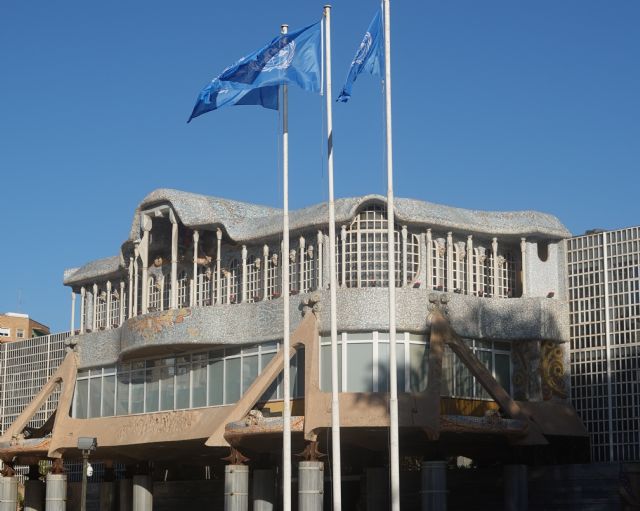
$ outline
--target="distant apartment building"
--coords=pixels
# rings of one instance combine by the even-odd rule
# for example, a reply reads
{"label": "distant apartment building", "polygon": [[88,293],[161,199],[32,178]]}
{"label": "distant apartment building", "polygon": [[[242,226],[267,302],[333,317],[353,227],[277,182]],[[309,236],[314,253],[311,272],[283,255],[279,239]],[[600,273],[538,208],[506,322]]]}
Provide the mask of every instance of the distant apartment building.
{"label": "distant apartment building", "polygon": [[571,238],[567,243],[568,283],[570,306],[571,370],[573,403],[590,434],[592,461],[601,462],[640,461],[640,226],[610,231],[589,231],[584,235]]}
{"label": "distant apartment building", "polygon": [[50,333],[49,327],[30,318],[27,314],[9,312],[0,315],[0,343],[42,336]]}

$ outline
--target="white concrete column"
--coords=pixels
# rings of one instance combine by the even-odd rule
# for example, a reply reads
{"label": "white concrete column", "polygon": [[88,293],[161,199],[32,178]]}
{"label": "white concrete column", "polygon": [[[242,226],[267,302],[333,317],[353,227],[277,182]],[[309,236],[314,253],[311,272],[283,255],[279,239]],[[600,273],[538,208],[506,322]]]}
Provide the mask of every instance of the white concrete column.
{"label": "white concrete column", "polygon": [[199,235],[199,231],[195,230],[193,232],[193,266],[191,283],[190,304],[193,308],[193,306],[200,305],[198,297],[197,289],[199,285],[198,276],[198,270],[197,261],[198,255]]}
{"label": "white concrete column", "polygon": [[324,289],[323,276],[323,235],[322,231],[318,231],[317,236],[317,278],[316,289]]}
{"label": "white concrete column", "polygon": [[172,225],[171,254],[171,272],[170,295],[170,304],[172,309],[177,309],[177,275],[178,253],[179,225],[176,217],[173,211],[170,211],[169,218]]}
{"label": "white concrete column", "polygon": [[129,300],[128,301],[128,318],[133,317],[134,313],[133,314],[134,308],[133,309],[134,302],[133,294],[134,292],[134,286],[133,282],[134,272],[134,258],[130,256],[129,263],[128,296]]}
{"label": "white concrete column", "polygon": [[526,275],[527,269],[526,262],[527,264],[526,253],[526,238],[522,237],[520,242],[521,254],[521,289],[522,291],[521,296],[527,296],[527,284]]}
{"label": "white concrete column", "polygon": [[503,470],[504,492],[504,511],[527,511],[528,507],[528,471],[526,465],[505,465]]}
{"label": "white concrete column", "polygon": [[498,242],[496,236],[492,240],[492,270],[493,276],[491,280],[491,297],[498,297],[498,282],[499,274],[498,251]]}
{"label": "white concrete column", "polygon": [[262,300],[267,300],[268,275],[269,269],[269,247],[265,244],[263,247],[263,291]]}
{"label": "white concrete column", "polygon": [[6,477],[0,475],[0,511],[16,511],[18,504],[18,480],[16,476]]}
{"label": "white concrete column", "polygon": [[244,303],[247,301],[247,250],[246,245],[243,245],[241,253],[242,261],[241,268],[242,266],[241,285],[241,302]]}
{"label": "white concrete column", "polygon": [[247,465],[226,465],[225,469],[224,494],[224,511],[248,511],[249,469]]}
{"label": "white concrete column", "polygon": [[44,511],[44,503],[45,487],[43,482],[38,479],[30,479],[25,481],[24,486],[25,493],[24,496],[24,511]]}
{"label": "white concrete column", "polygon": [[422,463],[421,468],[421,477],[422,511],[446,511],[447,507],[446,468],[446,461],[427,461]]}
{"label": "white concrete column", "polygon": [[93,307],[92,305],[93,313],[91,329],[92,331],[96,331],[98,329],[97,314],[98,292],[98,287],[96,283],[94,283],[93,286]]}
{"label": "white concrete column", "polygon": [[139,266],[138,262],[139,256],[139,247],[137,246],[134,250],[134,261],[133,265],[134,271],[133,302],[133,316],[138,316],[138,309],[139,283],[138,272]]}
{"label": "white concrete column", "polygon": [[118,481],[118,503],[119,501],[118,511],[131,511],[132,507],[133,497],[133,488],[132,479],[122,479]]}
{"label": "white concrete column", "polygon": [[231,285],[231,277],[232,279],[231,271],[225,271],[225,283],[227,291],[226,296],[226,303],[229,304],[231,303],[231,296],[232,292]]}
{"label": "white concrete column", "polygon": [[133,475],[132,502],[133,502],[132,511],[152,511],[153,507],[153,483],[151,475]]}
{"label": "white concrete column", "polygon": [[447,285],[445,290],[450,292],[453,291],[453,271],[454,249],[452,233],[448,231],[446,241],[446,275]]}
{"label": "white concrete column", "polygon": [[106,287],[107,291],[106,290],[107,295],[106,306],[106,329],[111,329],[111,312],[112,286],[111,281],[107,281]]}
{"label": "white concrete column", "polygon": [[407,243],[408,233],[407,226],[403,225],[401,230],[402,254],[402,272],[401,270],[402,280],[401,287],[406,287],[408,283],[407,282],[407,266],[408,262],[407,257]]}
{"label": "white concrete column", "polygon": [[86,289],[82,285],[80,295],[81,293],[80,310],[80,334],[85,334],[86,324],[87,311],[86,302]]}
{"label": "white concrete column", "polygon": [[430,228],[426,232],[426,244],[425,242],[427,248],[426,253],[426,262],[425,260],[426,274],[427,274],[426,279],[427,279],[426,288],[430,290],[433,289],[433,270],[432,265],[433,261],[432,232]]}
{"label": "white concrete column", "polygon": [[467,264],[467,286],[466,293],[470,295],[473,294],[473,276],[474,272],[473,263],[473,240],[472,235],[468,235],[467,240],[466,250]]}
{"label": "white concrete column", "polygon": [[120,304],[119,323],[120,327],[123,323],[125,318],[125,282],[121,280],[120,283]]}
{"label": "white concrete column", "polygon": [[342,225],[341,228],[341,282],[340,287],[346,287],[346,225]]}
{"label": "white concrete column", "polygon": [[301,461],[299,465],[298,490],[298,511],[322,511],[323,507],[324,479],[324,463],[319,461]]}
{"label": "white concrete column", "polygon": [[300,236],[299,241],[299,262],[300,266],[299,277],[299,292],[302,293],[306,292],[305,285],[305,256],[306,248],[305,238],[302,236]]}
{"label": "white concrete column", "polygon": [[215,303],[220,304],[222,299],[221,274],[221,251],[222,231],[219,227],[216,232],[217,243],[216,260],[216,298]]}
{"label": "white concrete column", "polygon": [[146,215],[142,215],[142,221],[143,235],[140,247],[140,253],[142,264],[142,314],[146,314],[148,311],[149,296],[148,281],[149,245],[150,232],[152,227],[152,221],[150,217]]}
{"label": "white concrete column", "polygon": [[254,469],[252,476],[252,499],[253,511],[275,511],[276,507],[276,475],[274,469]]}
{"label": "white concrete column", "polygon": [[67,474],[53,474],[49,473],[46,477],[45,502],[45,511],[66,511],[67,486]]}
{"label": "white concrete column", "polygon": [[73,336],[75,332],[75,320],[76,298],[76,294],[74,290],[72,288],[71,293],[71,309],[70,330],[72,336]]}

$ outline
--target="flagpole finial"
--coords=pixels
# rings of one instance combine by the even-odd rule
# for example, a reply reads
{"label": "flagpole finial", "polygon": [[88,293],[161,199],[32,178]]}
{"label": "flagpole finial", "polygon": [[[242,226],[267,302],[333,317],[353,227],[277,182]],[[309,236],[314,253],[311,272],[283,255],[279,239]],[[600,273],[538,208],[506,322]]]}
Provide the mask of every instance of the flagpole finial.
{"label": "flagpole finial", "polygon": [[331,4],[325,4],[324,7],[325,10],[330,9],[331,9],[332,5],[331,7]]}
{"label": "flagpole finial", "polygon": [[288,31],[288,24],[281,24],[281,33],[286,34]]}

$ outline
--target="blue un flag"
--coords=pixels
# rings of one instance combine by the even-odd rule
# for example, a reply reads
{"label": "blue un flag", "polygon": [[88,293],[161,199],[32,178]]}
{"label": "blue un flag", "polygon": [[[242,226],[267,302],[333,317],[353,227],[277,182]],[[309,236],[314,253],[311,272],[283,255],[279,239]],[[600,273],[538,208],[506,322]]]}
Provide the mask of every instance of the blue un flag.
{"label": "blue un flag", "polygon": [[264,47],[249,55],[242,58],[226,69],[201,91],[188,122],[201,114],[230,105],[260,105],[266,108],[278,109],[278,86],[291,83],[311,92],[319,92],[321,87],[321,58],[320,54],[321,40],[320,21],[295,32],[280,35]]}
{"label": "blue un flag", "polygon": [[365,71],[373,75],[381,76],[384,63],[383,49],[383,30],[381,10],[379,9],[370,24],[352,62],[347,79],[336,101],[347,102],[350,98],[353,85],[360,73]]}

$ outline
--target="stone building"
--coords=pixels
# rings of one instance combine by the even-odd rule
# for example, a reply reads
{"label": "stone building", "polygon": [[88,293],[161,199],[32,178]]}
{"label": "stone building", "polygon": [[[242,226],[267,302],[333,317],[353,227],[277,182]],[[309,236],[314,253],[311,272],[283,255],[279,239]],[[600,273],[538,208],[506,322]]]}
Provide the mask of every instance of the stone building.
{"label": "stone building", "polygon": [[[58,371],[0,438],[0,458],[6,463],[36,466],[43,458],[56,460],[49,484],[62,485],[64,462],[78,459],[78,437],[97,437],[98,449],[92,456],[109,466],[127,466],[118,485],[107,481],[104,499],[112,499],[114,488],[120,488],[121,509],[151,509],[150,487],[171,480],[206,481],[190,490],[192,500],[206,494],[207,481],[231,477],[221,458],[238,468],[240,480],[251,473],[252,494],[276,501],[282,432],[282,368],[291,363],[293,408],[292,427],[294,452],[319,467],[329,452],[330,398],[327,204],[320,204],[291,213],[291,252],[282,255],[281,210],[172,190],[160,189],[149,194],[136,209],[130,233],[115,255],[64,272],[64,283],[72,289],[71,330],[67,354]],[[465,210],[409,199],[396,199],[395,232],[400,449],[404,468],[423,468],[422,495],[445,495],[444,460],[463,455],[479,465],[504,464],[510,498],[526,500],[526,465],[584,460],[588,449],[586,432],[568,400],[570,393],[569,330],[564,241],[570,234],[554,216],[529,211],[501,213]],[[384,506],[384,485],[387,460],[388,410],[388,276],[386,262],[386,202],[382,196],[372,195],[336,201],[338,300],[342,443],[346,508]],[[40,429],[28,428],[29,420],[59,387],[58,409]],[[291,294],[291,354],[282,351],[282,292]],[[289,271],[290,290],[281,289],[282,271]],[[403,499],[409,499],[409,477],[403,480]]]}
{"label": "stone building", "polygon": [[26,339],[50,334],[49,327],[38,322],[30,318],[27,314],[9,312],[0,315],[0,343],[14,341],[20,339]]}

